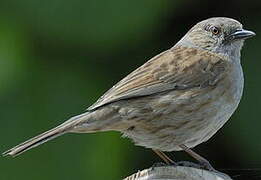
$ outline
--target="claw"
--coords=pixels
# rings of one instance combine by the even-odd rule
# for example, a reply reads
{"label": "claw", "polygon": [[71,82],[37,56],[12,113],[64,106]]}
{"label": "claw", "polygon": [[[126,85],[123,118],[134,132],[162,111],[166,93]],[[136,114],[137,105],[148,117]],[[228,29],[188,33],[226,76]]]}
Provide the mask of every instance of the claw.
{"label": "claw", "polygon": [[211,164],[207,161],[198,162],[201,164],[198,164],[202,167],[200,168],[211,171],[216,171]]}

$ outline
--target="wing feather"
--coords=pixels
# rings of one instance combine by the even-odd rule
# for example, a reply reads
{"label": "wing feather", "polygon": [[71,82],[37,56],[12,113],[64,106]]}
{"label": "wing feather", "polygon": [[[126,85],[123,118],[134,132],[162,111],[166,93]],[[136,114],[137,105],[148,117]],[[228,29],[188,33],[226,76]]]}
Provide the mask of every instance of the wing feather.
{"label": "wing feather", "polygon": [[179,46],[166,51],[156,56],[128,75],[109,90],[92,105],[87,110],[91,111],[110,103],[121,100],[126,99],[149,95],[165,91],[172,90],[188,89],[198,87],[204,88],[208,86],[213,86],[223,77],[229,68],[229,62],[226,57],[212,53],[209,51],[186,47]]}

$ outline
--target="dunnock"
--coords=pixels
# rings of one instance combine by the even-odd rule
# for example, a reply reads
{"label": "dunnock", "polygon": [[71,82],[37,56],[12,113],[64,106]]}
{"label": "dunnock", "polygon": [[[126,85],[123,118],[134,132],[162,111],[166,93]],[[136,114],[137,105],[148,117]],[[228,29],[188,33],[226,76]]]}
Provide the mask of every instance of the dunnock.
{"label": "dunnock", "polygon": [[201,143],[206,141],[216,133],[225,123],[237,108],[242,95],[244,78],[240,62],[240,53],[244,40],[255,35],[255,32],[244,30],[239,22],[233,19],[220,17],[217,18],[211,18],[200,22],[190,29],[187,33],[174,47],[159,54],[131,73],[114,86],[101,97],[97,102],[87,109],[87,112],[72,118],[60,125],[48,131],[14,147],[2,154],[7,155],[15,156],[20,154],[47,141],[66,133],[87,133],[112,130],[121,132],[126,136],[132,139],[136,145],[142,146],[153,149],[162,159],[168,163],[173,161],[160,151],[176,151],[183,150],[187,152],[201,163],[205,164],[207,169],[212,169],[208,161],[194,152],[190,149]]}

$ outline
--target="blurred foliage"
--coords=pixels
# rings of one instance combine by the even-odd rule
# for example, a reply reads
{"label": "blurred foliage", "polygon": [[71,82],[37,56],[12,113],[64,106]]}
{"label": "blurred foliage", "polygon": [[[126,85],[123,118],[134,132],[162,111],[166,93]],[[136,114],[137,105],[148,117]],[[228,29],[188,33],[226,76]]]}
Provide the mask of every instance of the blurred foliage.
{"label": "blurred foliage", "polygon": [[[245,73],[245,87],[244,96],[239,108],[230,121],[208,142],[196,147],[197,151],[213,162],[215,167],[223,169],[257,168],[261,167],[261,160],[260,156],[261,146],[259,142],[261,122],[259,116],[261,104],[261,85],[259,81],[261,61],[259,52],[261,24],[259,19],[261,3],[257,1],[244,1],[234,0],[215,3],[206,0],[200,1],[190,1],[154,0],[134,1],[77,0],[73,1],[65,0],[47,0],[43,1],[35,0],[0,0],[0,114],[1,124],[0,128],[1,152],[30,137],[59,124],[71,116],[81,113],[109,88],[119,80],[151,57],[172,46],[194,24],[200,20],[215,16],[225,16],[232,17],[241,21],[247,29],[254,30],[258,36],[246,42],[243,52],[242,62]],[[72,134],[63,136],[13,159],[9,158],[0,158],[0,179],[6,180],[27,179],[48,180],[55,179],[87,179],[108,180],[120,179],[137,171],[148,167],[160,160],[150,150],[134,146],[130,140],[120,138],[120,134],[115,132],[89,134]],[[177,160],[189,159],[186,154],[178,152],[170,154]],[[240,177],[244,176],[245,171],[239,171]],[[234,174],[232,170],[227,170],[227,174]],[[254,179],[250,172],[248,179]]]}

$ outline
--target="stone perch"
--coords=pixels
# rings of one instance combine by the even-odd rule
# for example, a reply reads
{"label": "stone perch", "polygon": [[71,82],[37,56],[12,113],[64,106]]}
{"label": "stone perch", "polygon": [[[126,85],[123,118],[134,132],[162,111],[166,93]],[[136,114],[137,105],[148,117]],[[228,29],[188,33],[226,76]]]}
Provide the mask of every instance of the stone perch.
{"label": "stone perch", "polygon": [[216,172],[204,170],[192,167],[178,166],[162,166],[160,167],[154,167],[140,171],[124,179],[125,180],[232,180],[229,176],[220,172],[216,171]]}

